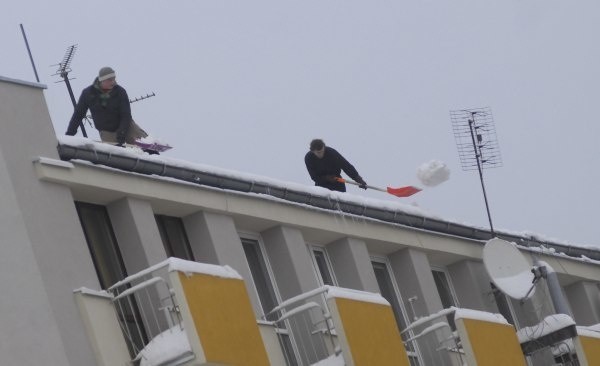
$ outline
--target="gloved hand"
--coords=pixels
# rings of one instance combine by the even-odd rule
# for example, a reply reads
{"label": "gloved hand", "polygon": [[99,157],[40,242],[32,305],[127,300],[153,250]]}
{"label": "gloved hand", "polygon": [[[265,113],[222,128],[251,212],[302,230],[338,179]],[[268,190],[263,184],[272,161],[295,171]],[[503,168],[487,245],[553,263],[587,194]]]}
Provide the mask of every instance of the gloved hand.
{"label": "gloved hand", "polygon": [[338,177],[334,175],[327,175],[326,177],[325,175],[325,180],[329,182],[337,182],[337,179]]}
{"label": "gloved hand", "polygon": [[362,177],[358,177],[358,179],[356,180],[359,184],[359,188],[365,189],[366,191],[367,187],[367,184]]}
{"label": "gloved hand", "polygon": [[126,135],[127,131],[123,129],[121,130],[117,130],[116,134],[116,138],[119,145],[123,145],[126,141]]}

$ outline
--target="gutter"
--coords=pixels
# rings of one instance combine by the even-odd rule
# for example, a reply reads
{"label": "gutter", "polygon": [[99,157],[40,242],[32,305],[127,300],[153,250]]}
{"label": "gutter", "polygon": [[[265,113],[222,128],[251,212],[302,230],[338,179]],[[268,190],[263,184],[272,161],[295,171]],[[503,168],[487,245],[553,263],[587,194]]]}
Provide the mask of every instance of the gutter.
{"label": "gutter", "polygon": [[[75,159],[83,160],[130,172],[173,178],[179,180],[217,188],[248,193],[263,194],[292,202],[334,211],[341,211],[345,213],[366,217],[414,228],[481,241],[487,241],[493,237],[489,230],[411,214],[401,211],[386,210],[371,206],[365,206],[299,191],[248,180],[238,179],[208,172],[170,165],[163,162],[151,161],[134,157],[115,154],[96,150],[90,146],[73,146],[59,143],[57,149],[61,160],[67,161]],[[532,237],[503,233],[495,231],[496,236],[524,247],[538,248],[542,246],[553,249],[568,256],[578,258],[584,256],[591,259],[600,261],[600,249],[579,247],[545,241]]]}

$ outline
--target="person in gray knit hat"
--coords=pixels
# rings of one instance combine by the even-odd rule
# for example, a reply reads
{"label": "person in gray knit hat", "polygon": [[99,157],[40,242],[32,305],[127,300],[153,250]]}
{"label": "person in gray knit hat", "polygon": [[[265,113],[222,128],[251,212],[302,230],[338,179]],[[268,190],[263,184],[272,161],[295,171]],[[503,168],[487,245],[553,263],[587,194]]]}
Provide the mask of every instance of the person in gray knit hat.
{"label": "person in gray knit hat", "polygon": [[116,83],[116,72],[110,67],[104,67],[99,70],[98,76],[92,84],[83,90],[73,113],[67,129],[66,134],[72,136],[76,134],[78,127],[89,109],[91,113],[95,128],[99,131],[100,137],[103,142],[108,142],[121,144],[128,143],[132,144],[138,139],[148,136],[146,132],[137,125],[132,119],[129,99],[126,90]]}

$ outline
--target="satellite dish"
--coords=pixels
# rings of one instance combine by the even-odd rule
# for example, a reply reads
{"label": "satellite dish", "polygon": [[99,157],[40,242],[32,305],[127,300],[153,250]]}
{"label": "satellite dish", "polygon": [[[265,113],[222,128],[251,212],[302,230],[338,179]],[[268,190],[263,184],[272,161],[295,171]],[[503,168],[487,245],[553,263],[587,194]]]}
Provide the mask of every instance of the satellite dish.
{"label": "satellite dish", "polygon": [[486,243],[483,252],[483,261],[486,269],[494,284],[505,294],[515,299],[522,300],[530,297],[534,292],[533,284],[535,277],[533,272],[531,271],[532,267],[516,246],[516,244],[497,238],[493,238]]}

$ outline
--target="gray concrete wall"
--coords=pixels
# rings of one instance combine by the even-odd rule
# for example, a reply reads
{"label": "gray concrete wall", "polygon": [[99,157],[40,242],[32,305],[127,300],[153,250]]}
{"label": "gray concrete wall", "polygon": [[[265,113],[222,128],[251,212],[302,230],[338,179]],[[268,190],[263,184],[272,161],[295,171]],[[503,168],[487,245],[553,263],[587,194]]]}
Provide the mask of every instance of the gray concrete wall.
{"label": "gray concrete wall", "polygon": [[183,218],[184,225],[194,257],[199,262],[222,265],[228,265],[237,271],[243,277],[254,311],[257,316],[262,315],[262,310],[258,296],[252,285],[253,282],[252,277],[245,255],[240,238],[233,220],[230,216],[201,211]]}
{"label": "gray concrete wall", "polygon": [[0,284],[3,295],[0,304],[0,354],[4,365],[95,365],[92,349],[85,335],[85,329],[76,306],[73,290],[80,287],[99,288],[99,284],[69,189],[64,186],[38,181],[32,162],[36,157],[43,156],[58,159],[56,138],[41,88],[0,80]]}
{"label": "gray concrete wall", "polygon": [[[281,297],[284,300],[317,288],[319,285],[306,243],[300,230],[285,226],[277,226],[260,233]],[[324,324],[316,324],[324,318],[317,310],[298,314],[290,318],[290,323],[295,325],[291,330],[294,338],[300,350],[299,354],[302,364],[312,364],[328,355],[326,346],[320,332],[311,332],[320,328],[324,328]]]}
{"label": "gray concrete wall", "polygon": [[[388,256],[396,282],[403,297],[404,305],[409,314],[409,318],[428,316],[442,310],[443,306],[432,274],[432,270],[426,253],[411,248],[408,248],[395,252]],[[423,337],[418,341],[420,354],[425,365],[448,366],[453,365],[452,359],[448,353],[438,350],[443,340],[448,339],[451,335],[450,329],[446,328]],[[420,333],[430,323],[425,326],[416,329],[416,333]],[[412,306],[408,299],[412,297],[417,297]]]}
{"label": "gray concrete wall", "polygon": [[389,257],[391,266],[401,293],[403,294],[404,305],[406,309],[411,309],[408,299],[416,296],[417,298],[413,304],[416,314],[409,314],[419,317],[426,316],[439,311],[443,308],[431,270],[430,264],[426,254],[417,250],[408,248],[392,253]]}
{"label": "gray concrete wall", "polygon": [[319,287],[319,285],[307,247],[301,232],[297,229],[283,226],[277,226],[261,233],[264,244],[277,284],[280,294],[283,300],[300,294]]}
{"label": "gray concrete wall", "polygon": [[578,325],[592,325],[600,323],[600,290],[597,283],[585,281],[579,281],[564,288],[568,301],[573,313],[574,319]]}
{"label": "gray concrete wall", "polygon": [[128,275],[132,275],[153,265],[165,260],[167,257],[158,229],[152,208],[148,202],[130,197],[127,197],[111,203],[107,205],[107,209],[111,222]]}
{"label": "gray concrete wall", "polygon": [[339,286],[347,288],[354,289],[376,293],[380,292],[379,288],[372,265],[370,256],[366,244],[363,240],[352,238],[344,238],[331,243],[326,246],[329,257]]}
{"label": "gray concrete wall", "polygon": [[[148,202],[130,197],[125,197],[106,206],[126,270],[127,275],[132,275],[160,262],[164,261],[167,257],[151,206]],[[137,304],[142,314],[146,314],[147,318],[143,318],[147,334],[150,338],[168,327],[167,320],[160,309],[169,303],[162,303],[160,299],[167,299],[170,295],[167,286],[161,284],[151,287],[139,293]],[[157,323],[150,314],[158,314]]]}
{"label": "gray concrete wall", "polygon": [[448,266],[447,269],[452,281],[457,298],[461,307],[470,309],[496,313],[498,309],[495,303],[490,284],[490,279],[482,262],[478,262],[469,260],[464,260]]}

